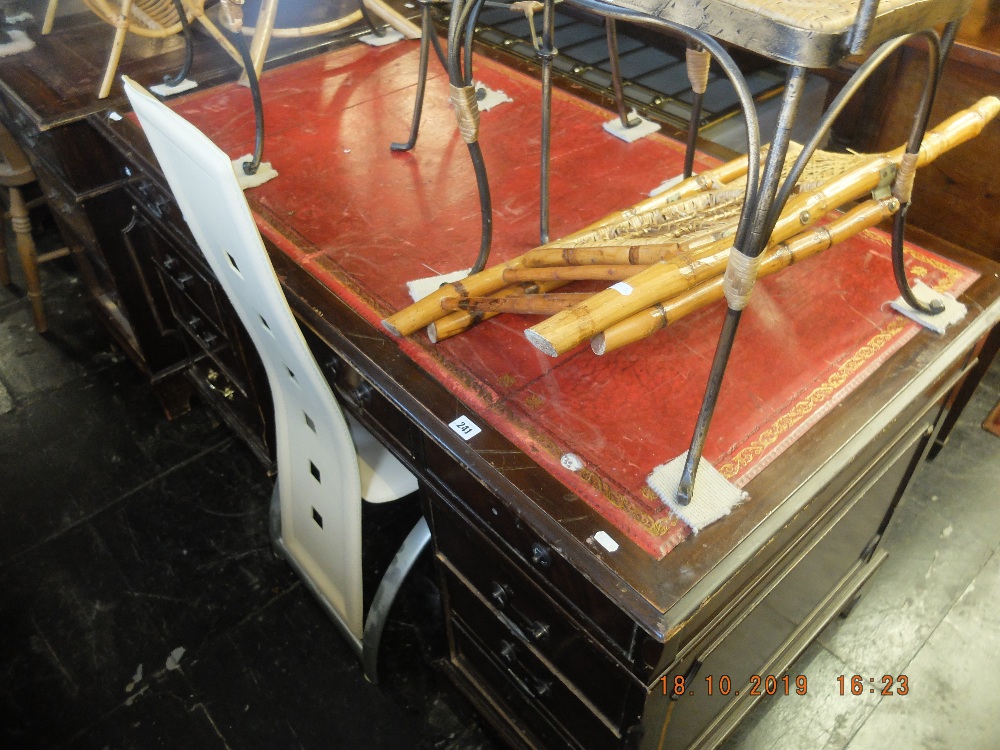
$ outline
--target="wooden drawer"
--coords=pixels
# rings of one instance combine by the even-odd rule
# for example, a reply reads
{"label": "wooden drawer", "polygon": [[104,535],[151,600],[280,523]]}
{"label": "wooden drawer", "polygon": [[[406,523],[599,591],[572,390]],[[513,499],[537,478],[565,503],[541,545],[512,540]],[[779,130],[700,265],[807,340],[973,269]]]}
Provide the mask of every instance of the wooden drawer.
{"label": "wooden drawer", "polygon": [[484,617],[499,619],[520,648],[534,653],[617,727],[622,721],[628,705],[639,706],[645,693],[644,685],[606,651],[575,621],[515,566],[509,563],[493,545],[452,512],[444,509],[436,500],[432,511],[442,561],[446,569],[450,603],[454,614],[475,625]]}
{"label": "wooden drawer", "polygon": [[49,207],[55,219],[62,225],[69,228],[74,235],[86,246],[94,248],[97,244],[97,240],[92,227],[86,216],[83,208],[77,204],[73,197],[69,194],[65,190],[52,175],[46,172],[36,170],[36,176],[42,189]]}
{"label": "wooden drawer", "polygon": [[[773,575],[760,579],[745,593],[743,604],[693,637],[681,660],[666,673],[668,686],[677,675],[685,675],[695,661],[701,666],[693,682],[694,698],[679,700],[667,734],[669,746],[687,747],[700,737],[695,746],[712,747],[760,697],[749,693],[751,675],[780,677],[789,664],[851,599],[885,557],[875,553],[874,543],[903,481],[925,445],[931,422],[921,421],[914,425],[858,483],[834,504],[820,526],[804,536],[775,567]],[[727,677],[733,688],[729,695],[705,695],[707,677],[717,686],[721,676]],[[793,693],[784,700],[798,700],[791,675]],[[661,690],[650,697],[665,703]]]}
{"label": "wooden drawer", "polygon": [[532,579],[540,583],[553,598],[562,603],[625,663],[631,664],[638,630],[634,621],[630,618],[559,553],[558,548],[544,541],[503,503],[469,473],[468,469],[449,456],[435,443],[428,441],[425,447],[426,466],[436,486],[474,518],[502,548],[509,548]]}
{"label": "wooden drawer", "polygon": [[158,244],[154,252],[154,262],[171,295],[184,297],[221,331],[223,327],[221,322],[222,318],[215,295],[216,291],[214,283],[209,281],[200,270],[187,260],[184,255],[173,248]]}
{"label": "wooden drawer", "polygon": [[122,173],[129,177],[128,190],[129,195],[160,228],[161,232],[169,232],[175,235],[172,239],[190,248],[191,252],[200,253],[193,238],[190,234],[182,214],[172,195],[147,177],[134,175],[139,174],[138,167],[126,166]]}
{"label": "wooden drawer", "polygon": [[3,118],[7,121],[8,129],[14,134],[36,170],[41,167],[58,176],[65,188],[77,196],[92,194],[121,184],[124,179],[122,169],[124,162],[120,154],[85,121],[67,123],[46,131],[41,131],[33,118],[15,104],[7,106]]}
{"label": "wooden drawer", "polygon": [[576,692],[558,679],[529,651],[512,646],[509,633],[499,620],[490,618],[474,625],[455,617],[452,622],[454,657],[465,671],[470,673],[474,683],[492,699],[507,699],[519,720],[525,722],[533,732],[545,737],[545,748],[574,748],[580,750],[601,750],[621,747],[621,736],[585,703]]}

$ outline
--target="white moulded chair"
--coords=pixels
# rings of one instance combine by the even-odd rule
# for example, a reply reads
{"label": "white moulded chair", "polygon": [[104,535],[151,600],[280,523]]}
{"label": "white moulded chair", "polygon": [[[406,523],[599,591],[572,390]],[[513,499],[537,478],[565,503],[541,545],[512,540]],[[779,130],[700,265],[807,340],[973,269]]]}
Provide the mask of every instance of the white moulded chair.
{"label": "white moulded chair", "polygon": [[346,419],[307,345],[282,292],[229,158],[194,126],[126,77],[124,87],[193,235],[259,351],[267,373],[275,408],[277,475],[271,518],[273,542],[318,598],[360,657],[366,677],[375,683],[378,647],[389,609],[404,578],[431,536],[426,522],[422,517],[409,533],[380,582],[366,617],[364,611],[362,573],[362,500],[386,503],[417,491],[416,478],[358,423]]}

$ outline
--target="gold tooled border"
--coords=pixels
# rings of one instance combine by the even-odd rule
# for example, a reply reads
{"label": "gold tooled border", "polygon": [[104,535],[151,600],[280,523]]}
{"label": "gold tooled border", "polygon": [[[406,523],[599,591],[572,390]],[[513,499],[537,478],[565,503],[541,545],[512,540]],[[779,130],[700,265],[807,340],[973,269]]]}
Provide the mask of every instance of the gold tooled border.
{"label": "gold tooled border", "polygon": [[[718,467],[719,472],[728,479],[734,477],[793,427],[821,406],[832,396],[873,357],[908,326],[908,321],[896,317],[882,332],[875,335],[823,383],[778,419],[755,440],[735,454],[730,460]],[[946,291],[952,288],[962,275],[964,269],[931,256],[912,246],[905,246],[903,251],[913,259],[931,266],[942,273],[943,277],[934,287],[936,291]],[[891,247],[891,238],[881,232],[866,230],[863,234],[873,241]]]}

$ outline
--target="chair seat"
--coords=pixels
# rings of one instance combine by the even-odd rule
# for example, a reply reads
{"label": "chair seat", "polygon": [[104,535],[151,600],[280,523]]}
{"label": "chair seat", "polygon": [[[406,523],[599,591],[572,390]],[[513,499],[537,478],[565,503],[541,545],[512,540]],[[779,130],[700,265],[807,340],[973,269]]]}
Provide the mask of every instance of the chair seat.
{"label": "chair seat", "polygon": [[[609,5],[641,13],[679,24],[778,61],[810,68],[831,67],[848,55],[860,1],[854,0],[600,0]],[[866,49],[899,35],[933,27],[963,17],[973,0],[882,0],[878,5],[873,25],[866,42]]]}

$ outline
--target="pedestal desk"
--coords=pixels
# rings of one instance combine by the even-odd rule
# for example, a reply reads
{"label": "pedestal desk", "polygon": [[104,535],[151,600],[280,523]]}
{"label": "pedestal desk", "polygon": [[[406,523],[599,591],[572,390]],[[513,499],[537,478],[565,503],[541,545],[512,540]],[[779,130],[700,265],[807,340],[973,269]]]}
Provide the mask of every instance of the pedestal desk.
{"label": "pedestal desk", "polygon": [[[512,746],[555,748],[658,747],[676,678],[687,677],[685,694],[673,703],[663,747],[714,747],[773,685],[824,627],[851,605],[885,558],[877,543],[909,478],[922,458],[956,387],[979,366],[975,351],[1000,319],[998,265],[928,237],[939,256],[921,255],[965,282],[966,319],[940,336],[887,319],[833,366],[794,356],[832,341],[848,308],[815,309],[797,289],[812,273],[763,284],[740,358],[754,366],[734,370],[735,393],[756,377],[751,396],[732,399],[733,428],[758,418],[763,435],[807,396],[803,383],[830,383],[837,397],[823,403],[808,429],[780,430],[746,485],[751,498],[695,537],[661,516],[628,477],[645,475],[651,455],[667,461],[688,440],[690,424],[664,415],[691,412],[681,396],[698,390],[699,343],[714,341],[717,311],[707,310],[638,346],[671,366],[649,382],[650,398],[629,389],[611,390],[600,404],[586,395],[649,365],[633,354],[599,360],[587,350],[549,361],[519,336],[525,322],[492,321],[436,348],[421,334],[402,341],[383,332],[378,320],[406,303],[401,281],[471,265],[479,231],[472,175],[434,76],[420,143],[411,155],[390,154],[387,145],[407,128],[417,50],[410,45],[373,50],[352,47],[290,66],[263,78],[270,137],[264,153],[280,172],[279,180],[246,193],[290,302],[344,407],[370,429],[419,477],[440,573],[450,648],[444,667],[454,681]],[[108,148],[128,203],[119,220],[145,222],[151,239],[133,242],[123,258],[153,300],[162,294],[161,314],[200,361],[234,381],[244,374],[225,352],[233,340],[219,291],[189,237],[137,126],[128,118],[99,112],[86,121]],[[660,137],[630,145],[603,141],[598,123],[610,114],[559,93],[555,101],[553,231],[556,237],[637,200],[679,163],[682,146]],[[476,75],[515,99],[483,117],[483,145],[494,179],[498,260],[536,245],[537,84],[492,62],[482,62]],[[254,117],[235,103],[246,91],[224,86],[177,100],[175,106],[234,156],[245,153]],[[621,452],[603,428],[636,411],[634,467],[587,461]],[[879,277],[880,250],[860,246],[824,268],[845,278]],[[481,430],[468,441],[448,425],[463,417]],[[830,328],[827,338],[808,328],[779,329],[778,323],[798,320]],[[565,452],[577,452],[586,468],[576,472],[558,468]],[[722,433],[712,446],[717,458],[741,448]],[[766,347],[777,340],[788,356],[776,360]],[[713,678],[717,695],[706,696],[706,678]],[[732,685],[728,695],[718,695],[723,677]],[[836,372],[863,374],[838,382]]]}

